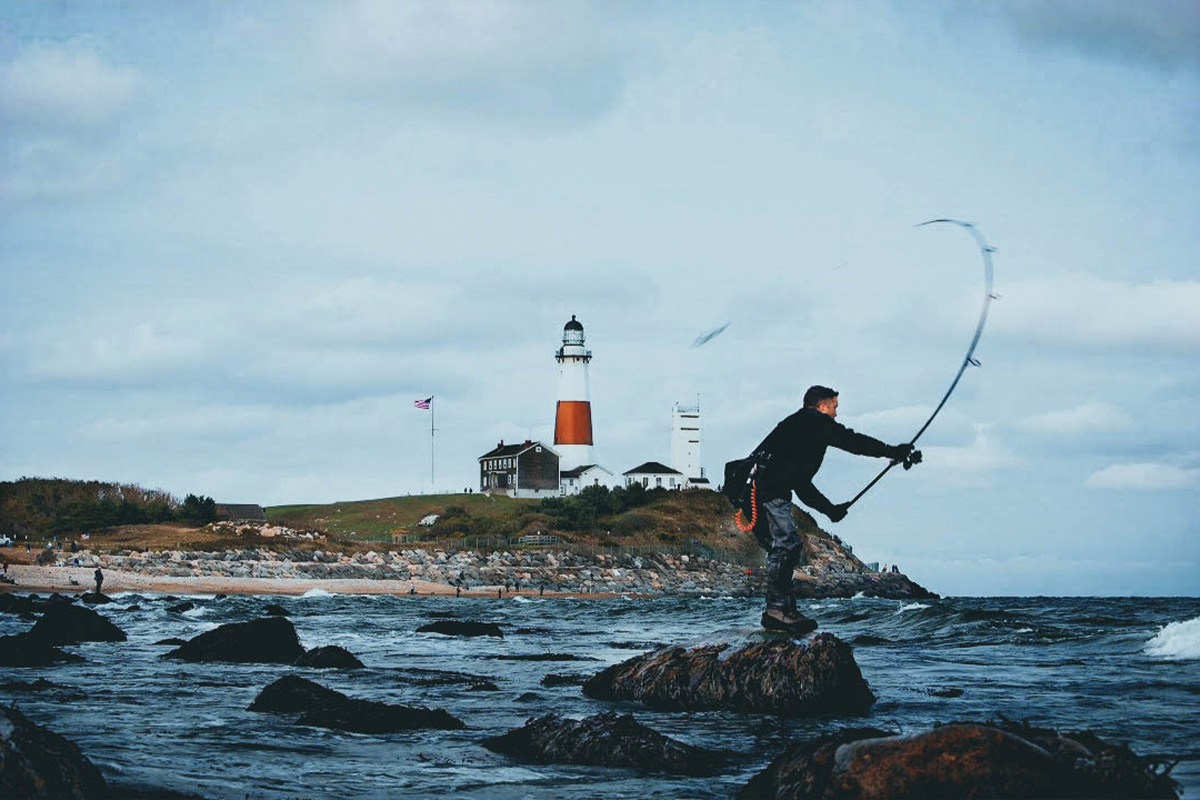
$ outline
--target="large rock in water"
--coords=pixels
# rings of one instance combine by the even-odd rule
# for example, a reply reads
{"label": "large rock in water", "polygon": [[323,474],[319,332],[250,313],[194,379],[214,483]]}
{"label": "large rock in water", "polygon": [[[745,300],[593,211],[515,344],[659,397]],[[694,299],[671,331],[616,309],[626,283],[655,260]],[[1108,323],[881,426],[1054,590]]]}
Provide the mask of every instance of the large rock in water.
{"label": "large rock in water", "polygon": [[0,707],[0,797],[9,798],[43,797],[52,798],[96,798],[109,796],[106,782],[97,768],[83,754],[78,746],[61,736],[29,720],[14,707]]}
{"label": "large rock in water", "polygon": [[241,623],[229,623],[196,636],[183,645],[160,657],[196,661],[217,661],[243,663],[283,663],[290,664],[305,653],[291,621],[282,617],[268,617]]}
{"label": "large rock in water", "polygon": [[1053,731],[1000,722],[983,724],[955,723],[916,735],[900,736],[869,728],[846,730],[811,741],[795,743],[743,788],[739,798],[858,798],[862,800],[886,800],[923,797],[952,798],[1177,798],[1177,785],[1154,764],[1124,747],[1111,745],[1088,733],[1060,735]]}
{"label": "large rock in water", "polygon": [[112,642],[126,641],[127,635],[106,617],[91,609],[69,604],[53,604],[29,632],[30,636],[51,645],[71,644],[85,641]]}
{"label": "large rock in water", "polygon": [[498,624],[471,621],[449,620],[440,620],[417,628],[418,633],[430,632],[448,635],[469,637],[488,636],[503,638],[503,631]]}
{"label": "large rock in water", "polygon": [[49,666],[61,662],[85,662],[84,658],[75,654],[65,652],[39,639],[34,638],[27,633],[0,637],[0,666],[11,667],[38,667]]}
{"label": "large rock in water", "polygon": [[524,760],[539,763],[558,763],[622,767],[647,770],[657,770],[692,775],[710,775],[722,766],[725,760],[722,754],[680,742],[637,723],[633,716],[606,713],[579,720],[566,719],[554,714],[528,720],[524,726],[502,735],[485,739],[481,743],[488,749]]}
{"label": "large rock in water", "polygon": [[364,666],[360,660],[347,650],[339,646],[332,645],[312,649],[304,653],[294,662],[294,666],[299,666],[326,669],[358,669]]}
{"label": "large rock in water", "polygon": [[309,680],[295,676],[286,676],[267,686],[249,706],[250,711],[283,712],[301,712],[298,724],[343,730],[360,733],[384,733],[425,728],[454,730],[465,728],[465,724],[442,709],[432,709],[420,706],[402,706],[352,698]]}
{"label": "large rock in water", "polygon": [[728,654],[729,643],[689,648],[676,647],[649,652],[607,668],[586,681],[582,692],[591,698],[611,700],[639,700],[653,708],[667,710],[727,710],[785,716],[816,713],[862,713],[876,700],[856,664],[850,646],[831,634],[823,633],[801,641],[783,637],[754,642]]}

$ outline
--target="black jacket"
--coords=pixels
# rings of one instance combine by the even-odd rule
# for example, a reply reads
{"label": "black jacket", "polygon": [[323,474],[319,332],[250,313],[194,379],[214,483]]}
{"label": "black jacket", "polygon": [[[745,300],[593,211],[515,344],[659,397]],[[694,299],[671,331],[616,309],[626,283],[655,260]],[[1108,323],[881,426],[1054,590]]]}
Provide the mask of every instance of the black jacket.
{"label": "black jacket", "polygon": [[831,446],[859,455],[881,457],[890,455],[893,448],[881,441],[854,431],[840,424],[833,418],[813,408],[802,408],[780,422],[754,451],[768,453],[770,457],[757,480],[759,500],[788,498],[793,490],[804,504],[826,515],[835,507],[813,484],[812,480],[823,461],[827,447]]}

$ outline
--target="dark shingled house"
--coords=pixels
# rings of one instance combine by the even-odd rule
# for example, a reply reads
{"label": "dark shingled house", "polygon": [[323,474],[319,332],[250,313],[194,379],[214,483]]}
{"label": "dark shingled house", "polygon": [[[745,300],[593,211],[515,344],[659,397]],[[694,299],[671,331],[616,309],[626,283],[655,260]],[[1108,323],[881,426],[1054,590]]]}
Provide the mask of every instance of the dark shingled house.
{"label": "dark shingled house", "polygon": [[559,473],[560,457],[559,453],[543,443],[526,440],[520,444],[505,445],[503,440],[491,451],[479,457],[480,469],[480,490],[486,493],[496,493],[523,498],[559,496]]}

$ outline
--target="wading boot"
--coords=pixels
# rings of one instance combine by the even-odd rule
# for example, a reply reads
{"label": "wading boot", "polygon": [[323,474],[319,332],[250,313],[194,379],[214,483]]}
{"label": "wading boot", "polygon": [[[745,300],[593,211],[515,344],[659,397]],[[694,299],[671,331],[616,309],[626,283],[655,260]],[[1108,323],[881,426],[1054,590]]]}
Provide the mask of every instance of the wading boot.
{"label": "wading boot", "polygon": [[790,612],[777,609],[769,609],[763,613],[760,621],[763,628],[769,630],[783,632],[795,636],[803,636],[819,627],[815,621],[797,612]]}

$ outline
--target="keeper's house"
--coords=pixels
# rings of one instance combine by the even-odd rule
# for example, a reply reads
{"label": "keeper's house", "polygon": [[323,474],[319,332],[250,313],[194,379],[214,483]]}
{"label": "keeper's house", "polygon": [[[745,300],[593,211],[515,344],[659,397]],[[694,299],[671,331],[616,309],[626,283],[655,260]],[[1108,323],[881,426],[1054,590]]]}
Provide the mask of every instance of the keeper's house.
{"label": "keeper's house", "polygon": [[560,490],[562,495],[578,495],[586,486],[602,486],[609,487],[612,482],[613,474],[606,469],[596,464],[586,464],[567,470],[562,471],[560,477]]}
{"label": "keeper's house", "polygon": [[623,473],[626,487],[638,482],[645,488],[662,488],[677,490],[683,489],[687,479],[682,473],[658,462],[650,461]]}
{"label": "keeper's house", "polygon": [[538,498],[560,496],[559,470],[561,454],[541,442],[526,440],[520,444],[506,445],[502,439],[493,450],[479,457],[480,469],[480,491],[490,494],[502,494],[519,498]]}

